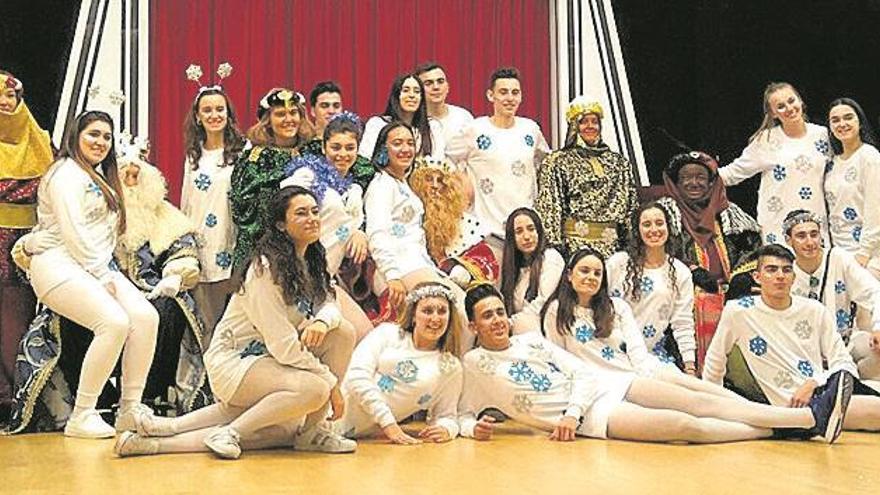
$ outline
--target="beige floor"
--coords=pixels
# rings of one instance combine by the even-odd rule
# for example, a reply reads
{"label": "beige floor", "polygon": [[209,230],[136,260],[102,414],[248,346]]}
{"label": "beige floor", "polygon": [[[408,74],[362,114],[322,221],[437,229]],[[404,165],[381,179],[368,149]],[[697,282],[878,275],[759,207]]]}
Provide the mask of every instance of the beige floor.
{"label": "beige floor", "polygon": [[119,459],[112,456],[112,441],[69,440],[58,434],[42,434],[0,438],[0,493],[116,493],[123,494],[146,493],[291,493],[364,495],[375,493],[411,493],[554,494],[614,493],[641,494],[746,494],[877,493],[880,488],[880,434],[844,433],[838,443],[766,441],[706,446],[659,445],[584,439],[565,444],[548,442],[541,434],[506,424],[498,438],[488,444],[462,439],[444,445],[390,446],[379,440],[362,441],[356,454],[330,456],[279,450],[247,453],[238,461],[220,461],[207,454],[185,454]]}

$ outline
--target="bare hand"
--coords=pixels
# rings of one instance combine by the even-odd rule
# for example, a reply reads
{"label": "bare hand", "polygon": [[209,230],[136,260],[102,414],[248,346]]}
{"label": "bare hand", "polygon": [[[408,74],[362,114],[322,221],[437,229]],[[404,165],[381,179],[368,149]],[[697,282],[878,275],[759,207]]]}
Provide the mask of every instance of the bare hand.
{"label": "bare hand", "polygon": [[495,420],[490,416],[484,416],[478,420],[474,428],[474,439],[482,441],[487,441],[491,439],[494,429]]}
{"label": "bare hand", "polygon": [[684,372],[689,375],[696,377],[696,366],[694,362],[685,362],[684,365]]}
{"label": "bare hand", "polygon": [[869,261],[869,257],[865,255],[861,254],[854,255],[856,260],[862,267],[866,267]]}
{"label": "bare hand", "polygon": [[402,281],[397,279],[387,281],[388,298],[388,302],[391,308],[398,308],[403,302],[406,295],[406,289]]}
{"label": "bare hand", "polygon": [[309,349],[313,349],[321,345],[329,329],[326,323],[322,321],[313,321],[306,326],[301,331],[300,341]]}
{"label": "bare hand", "polygon": [[575,431],[578,423],[576,418],[569,416],[563,416],[549,438],[550,440],[561,441],[573,441],[575,438]]}
{"label": "bare hand", "polygon": [[418,435],[420,439],[436,443],[442,443],[451,440],[452,438],[447,429],[438,425],[434,425],[432,426],[428,426],[421,430]]}
{"label": "bare hand", "polygon": [[346,244],[346,251],[347,255],[356,265],[364,262],[369,254],[368,241],[365,233],[357,229],[349,238]]}
{"label": "bare hand", "polygon": [[880,353],[880,331],[872,331],[869,342],[869,346],[872,351],[876,353]]}
{"label": "bare hand", "polygon": [[104,284],[104,287],[110,295],[115,296],[116,294],[116,290],[115,285],[113,280],[109,281]]}
{"label": "bare hand", "polygon": [[817,381],[809,379],[793,394],[788,407],[796,407],[794,408],[804,407],[808,405],[815,389],[817,386]]}
{"label": "bare hand", "polygon": [[398,424],[395,423],[384,428],[383,427],[383,432],[388,439],[393,443],[403,445],[411,445],[422,444],[421,440],[412,437],[403,431]]}
{"label": "bare hand", "polygon": [[343,416],[345,408],[345,402],[338,385],[331,388],[329,400],[331,406],[332,412],[330,419],[331,422],[339,419]]}

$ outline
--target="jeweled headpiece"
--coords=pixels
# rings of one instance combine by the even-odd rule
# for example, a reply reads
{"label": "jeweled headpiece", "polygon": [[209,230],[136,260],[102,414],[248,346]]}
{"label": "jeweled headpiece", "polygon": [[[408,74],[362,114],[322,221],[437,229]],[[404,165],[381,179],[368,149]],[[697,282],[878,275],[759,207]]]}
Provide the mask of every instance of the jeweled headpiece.
{"label": "jeweled headpiece", "polygon": [[440,284],[430,284],[418,288],[408,293],[405,300],[407,304],[415,304],[422,299],[430,297],[443,297],[452,305],[456,304],[456,297],[450,289]]}
{"label": "jeweled headpiece", "polygon": [[603,108],[597,99],[583,95],[577,97],[571,101],[566,112],[566,121],[570,123],[576,123],[585,115],[591,113],[595,114],[601,119],[604,115]]}
{"label": "jeweled headpiece", "polygon": [[822,217],[810,211],[801,209],[793,211],[788,214],[783,222],[783,232],[787,235],[789,235],[794,227],[803,223],[811,222],[815,223],[821,227],[822,223]]}
{"label": "jeweled headpiece", "polygon": [[273,88],[260,100],[257,112],[258,119],[261,119],[269,111],[272,106],[283,106],[288,109],[305,104],[305,97],[300,93],[284,88]]}

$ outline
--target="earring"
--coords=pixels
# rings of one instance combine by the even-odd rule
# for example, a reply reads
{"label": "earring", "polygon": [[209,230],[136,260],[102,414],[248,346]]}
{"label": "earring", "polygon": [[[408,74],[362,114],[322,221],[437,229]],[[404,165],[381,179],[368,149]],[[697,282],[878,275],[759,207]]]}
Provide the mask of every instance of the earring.
{"label": "earring", "polygon": [[203,124],[201,120],[196,120],[197,127],[198,126],[200,127],[203,126]]}

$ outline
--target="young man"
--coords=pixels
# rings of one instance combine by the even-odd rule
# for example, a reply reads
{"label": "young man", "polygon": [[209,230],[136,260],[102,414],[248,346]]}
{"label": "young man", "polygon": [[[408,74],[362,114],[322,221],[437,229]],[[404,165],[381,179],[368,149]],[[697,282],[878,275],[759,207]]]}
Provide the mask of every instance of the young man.
{"label": "young man", "polygon": [[880,281],[874,278],[868,270],[860,265],[853,255],[838,247],[823,249],[820,227],[821,218],[805,209],[789,212],[783,223],[786,242],[793,248],[795,253],[793,294],[818,300],[834,315],[837,329],[857,365],[861,379],[880,380]]}
{"label": "young man", "polygon": [[421,80],[425,88],[428,116],[441,123],[444,142],[448,143],[463,127],[473,121],[474,117],[467,109],[446,103],[449,92],[449,83],[444,68],[435,62],[428,62],[416,67],[415,72],[416,76]]}
{"label": "young man", "polygon": [[[792,253],[780,244],[770,244],[757,249],[757,267],[753,277],[762,290],[759,296],[751,295],[729,302],[722,313],[718,328],[706,355],[702,379],[719,384],[727,378],[738,391],[752,390],[749,399],[761,401],[774,405],[798,408],[806,406],[816,394],[822,394],[830,387],[842,388],[841,400],[845,400],[852,392],[870,394],[871,390],[854,378],[858,372],[838,332],[831,313],[819,301],[791,295],[791,289],[795,278]],[[842,425],[844,429],[880,430],[880,396],[856,395],[852,399]]]}
{"label": "young man", "polygon": [[514,68],[499,68],[492,74],[486,94],[487,99],[493,104],[493,115],[478,118],[466,126],[447,144],[446,153],[451,161],[467,172],[474,189],[474,213],[486,226],[491,235],[486,239],[501,264],[504,238],[504,226],[509,214],[518,207],[532,207],[536,196],[537,188],[537,168],[550,149],[537,123],[529,119],[517,116],[517,111],[522,101],[522,93],[518,71]]}
{"label": "young man", "polygon": [[322,136],[324,130],[331,117],[343,111],[342,101],[342,92],[339,86],[333,81],[322,81],[317,83],[310,93],[309,97],[310,105],[310,112],[316,132],[316,136]]}

